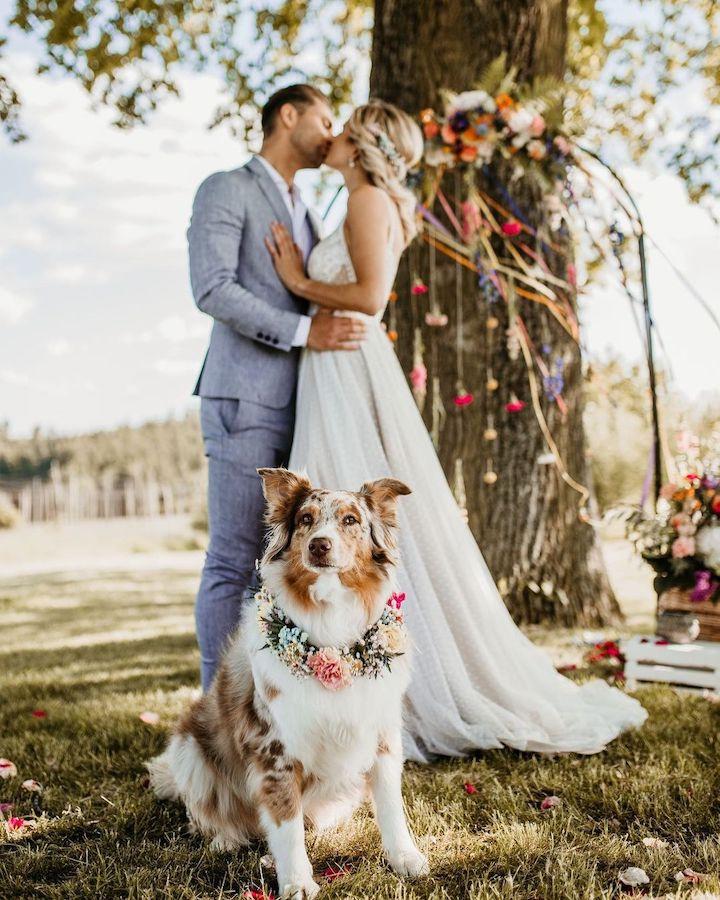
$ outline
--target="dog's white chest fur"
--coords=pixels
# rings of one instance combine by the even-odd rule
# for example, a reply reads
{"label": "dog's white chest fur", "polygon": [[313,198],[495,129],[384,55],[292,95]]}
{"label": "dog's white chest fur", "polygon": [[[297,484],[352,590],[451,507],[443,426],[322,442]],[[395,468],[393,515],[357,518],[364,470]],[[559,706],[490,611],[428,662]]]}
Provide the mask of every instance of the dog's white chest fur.
{"label": "dog's white chest fur", "polygon": [[[347,687],[331,691],[312,676],[299,678],[265,646],[265,639],[255,622],[249,632],[249,650],[255,682],[259,692],[267,704],[274,723],[289,755],[301,762],[305,771],[335,785],[342,780],[354,781],[370,769],[376,757],[379,745],[400,727],[402,698],[410,676],[407,656],[395,657],[389,670],[376,678],[367,675],[355,677]],[[357,607],[343,603],[341,596],[335,596],[335,602],[326,604],[321,615],[313,615],[312,641],[318,646],[341,646],[358,632]],[[335,586],[327,583],[333,576],[326,576],[316,588],[328,595]]]}

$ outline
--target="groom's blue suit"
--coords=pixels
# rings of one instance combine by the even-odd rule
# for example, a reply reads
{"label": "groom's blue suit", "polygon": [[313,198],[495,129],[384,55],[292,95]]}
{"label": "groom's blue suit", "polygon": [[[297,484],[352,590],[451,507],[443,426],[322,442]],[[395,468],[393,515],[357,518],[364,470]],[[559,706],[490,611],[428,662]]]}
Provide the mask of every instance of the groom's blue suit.
{"label": "groom's blue suit", "polygon": [[203,688],[208,688],[226,639],[238,623],[244,593],[253,580],[255,561],[262,553],[264,500],[256,468],[286,465],[292,442],[299,350],[292,342],[307,304],[290,293],[279,280],[264,242],[273,219],[284,223],[292,234],[292,223],[288,209],[265,166],[254,156],[243,168],[211,175],[197,190],[188,234],[191,284],[197,306],[214,319],[210,344],[194,394],[200,394],[202,431],[209,464],[208,507],[210,539],[196,605],[196,625],[202,660]]}

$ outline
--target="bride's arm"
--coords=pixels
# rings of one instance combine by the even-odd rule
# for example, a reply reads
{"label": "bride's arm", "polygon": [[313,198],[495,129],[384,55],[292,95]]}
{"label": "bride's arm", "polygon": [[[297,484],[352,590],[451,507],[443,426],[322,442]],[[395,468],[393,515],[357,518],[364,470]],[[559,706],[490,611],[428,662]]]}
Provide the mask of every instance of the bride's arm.
{"label": "bride's arm", "polygon": [[299,251],[285,227],[277,222],[273,227],[273,240],[265,239],[280,278],[292,293],[328,309],[351,310],[373,315],[384,307],[395,273],[387,271],[387,245],[390,229],[390,212],[388,202],[381,189],[368,185],[356,189],[349,198],[346,222],[349,236],[348,245],[357,281],[349,284],[335,284],[313,280],[305,274]]}

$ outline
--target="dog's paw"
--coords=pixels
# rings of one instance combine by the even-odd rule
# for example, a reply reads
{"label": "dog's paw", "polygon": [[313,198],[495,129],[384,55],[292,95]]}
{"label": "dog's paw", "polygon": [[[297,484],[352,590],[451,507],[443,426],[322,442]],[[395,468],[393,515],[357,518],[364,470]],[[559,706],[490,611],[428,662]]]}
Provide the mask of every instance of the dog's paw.
{"label": "dog's paw", "polygon": [[416,877],[429,874],[429,864],[427,858],[421,851],[414,847],[411,847],[388,856],[388,860],[394,871],[400,875],[411,877]]}
{"label": "dog's paw", "polygon": [[283,885],[281,892],[281,896],[282,900],[314,900],[321,888],[312,878],[295,881],[291,883]]}

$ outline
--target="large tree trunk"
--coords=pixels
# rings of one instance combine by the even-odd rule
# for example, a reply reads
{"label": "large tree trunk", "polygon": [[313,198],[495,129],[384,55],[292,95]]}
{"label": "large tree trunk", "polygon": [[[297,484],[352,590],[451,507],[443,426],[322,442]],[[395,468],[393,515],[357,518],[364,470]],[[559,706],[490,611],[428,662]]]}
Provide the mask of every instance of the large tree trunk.
{"label": "large tree trunk", "polygon": [[[410,300],[409,281],[415,269],[428,278],[428,245],[417,243],[409,252],[398,276],[396,309],[399,359],[408,373],[413,363],[413,327],[421,322],[424,345],[436,348],[425,356],[429,386],[437,374],[447,415],[440,430],[438,454],[452,484],[458,459],[462,460],[470,525],[514,618],[525,623],[549,620],[565,624],[602,624],[618,617],[618,609],[606,576],[593,528],[578,516],[578,494],[561,480],[556,467],[537,462],[547,448],[529,401],[528,372],[522,357],[512,361],[503,337],[509,314],[503,303],[494,304],[491,313],[479,293],[475,275],[462,269],[463,347],[464,381],[476,401],[459,411],[452,403],[456,388],[456,265],[437,254],[439,304],[451,320],[440,332],[427,327]],[[565,69],[568,0],[376,0],[370,91],[415,114],[427,106],[442,110],[439,89],[469,90],[487,64],[504,51],[523,82],[544,74],[561,77]],[[519,309],[534,344],[566,359],[564,397],[568,410],[564,422],[555,403],[543,397],[543,411],[571,476],[586,485],[589,477],[582,417],[582,375],[580,349],[541,305],[521,300]],[[514,197],[534,224],[541,220],[537,191],[513,187]],[[513,391],[528,404],[521,413],[508,413],[504,407]],[[490,350],[485,321],[489,314],[501,319]],[[483,480],[490,451],[498,481],[490,486]],[[491,413],[499,437],[490,443],[482,438]],[[488,366],[501,386],[491,393],[486,387]],[[458,183],[452,173],[444,181],[449,193]],[[429,428],[432,413],[429,401],[423,413]],[[492,184],[483,187],[493,195]]]}

